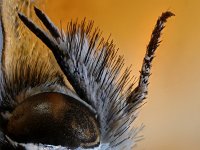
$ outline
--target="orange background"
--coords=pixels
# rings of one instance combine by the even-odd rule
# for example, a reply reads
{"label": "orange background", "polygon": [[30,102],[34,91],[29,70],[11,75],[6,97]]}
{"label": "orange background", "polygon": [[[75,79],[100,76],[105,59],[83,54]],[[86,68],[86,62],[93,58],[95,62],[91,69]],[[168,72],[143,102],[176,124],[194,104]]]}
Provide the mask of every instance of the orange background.
{"label": "orange background", "polygon": [[95,25],[100,27],[106,38],[111,33],[116,44],[120,49],[120,53],[125,56],[127,66],[133,63],[133,72],[138,77],[144,54],[153,28],[157,18],[163,11],[170,10],[174,12],[177,16],[170,19],[167,24],[162,37],[163,42],[157,51],[153,64],[152,74],[150,81],[148,103],[142,108],[136,124],[144,123],[146,126],[141,133],[146,138],[139,143],[135,150],[200,150],[200,99],[200,58],[200,1],[196,0],[122,0],[48,0],[45,11],[58,26],[61,20],[63,25],[71,19],[82,18],[86,17],[95,21]]}

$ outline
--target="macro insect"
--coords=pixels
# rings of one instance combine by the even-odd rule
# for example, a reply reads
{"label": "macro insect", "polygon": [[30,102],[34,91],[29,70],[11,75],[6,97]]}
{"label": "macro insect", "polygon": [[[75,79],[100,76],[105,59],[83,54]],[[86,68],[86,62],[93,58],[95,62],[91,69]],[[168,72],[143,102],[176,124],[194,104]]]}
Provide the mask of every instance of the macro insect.
{"label": "macro insect", "polygon": [[[107,150],[105,149],[119,150],[123,149],[127,150],[132,149],[137,140],[137,135],[142,127],[134,127],[133,123],[137,116],[137,109],[141,107],[148,91],[149,77],[155,51],[159,45],[161,33],[168,18],[175,15],[168,11],[163,13],[158,19],[150,39],[143,62],[138,83],[134,89],[134,81],[130,74],[131,68],[127,68],[124,72],[121,71],[124,65],[124,58],[118,54],[113,42],[102,38],[98,28],[93,28],[93,22],[88,22],[84,20],[80,23],[71,21],[68,25],[66,31],[57,28],[47,16],[44,12],[37,8],[37,1],[25,0],[2,0],[0,8],[1,13],[0,40],[0,66],[0,149],[12,150],[52,149],[92,149]],[[45,27],[42,28],[37,25],[39,20]]]}

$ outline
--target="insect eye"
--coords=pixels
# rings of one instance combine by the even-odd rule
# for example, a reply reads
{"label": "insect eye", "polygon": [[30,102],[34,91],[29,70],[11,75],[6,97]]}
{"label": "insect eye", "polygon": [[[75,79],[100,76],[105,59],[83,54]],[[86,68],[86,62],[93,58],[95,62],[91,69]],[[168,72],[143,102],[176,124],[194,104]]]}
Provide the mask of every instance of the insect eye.
{"label": "insect eye", "polygon": [[54,145],[60,145],[65,146],[71,148],[83,147],[85,148],[97,146],[99,144],[100,138],[99,124],[96,118],[94,113],[83,104],[79,101],[72,97],[59,93],[52,93],[41,93],[28,98],[15,108],[7,124],[6,129],[7,134],[13,139],[18,142],[23,143],[38,143]]}

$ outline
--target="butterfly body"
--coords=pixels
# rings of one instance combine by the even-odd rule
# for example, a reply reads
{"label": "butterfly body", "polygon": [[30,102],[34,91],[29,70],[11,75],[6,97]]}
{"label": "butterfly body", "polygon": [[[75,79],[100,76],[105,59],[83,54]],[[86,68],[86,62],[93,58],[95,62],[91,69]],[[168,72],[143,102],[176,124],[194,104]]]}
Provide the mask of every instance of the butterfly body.
{"label": "butterfly body", "polygon": [[[86,149],[109,150],[131,150],[136,143],[138,133],[143,127],[135,127],[133,124],[137,116],[137,109],[142,106],[148,92],[148,88],[150,72],[155,51],[159,45],[161,33],[168,18],[175,15],[168,11],[163,13],[158,19],[150,40],[142,66],[138,85],[133,89],[134,83],[130,74],[132,69],[128,68],[121,72],[124,65],[124,58],[117,54],[113,41],[105,40],[101,37],[99,28],[93,28],[93,21],[88,22],[84,19],[81,23],[71,21],[67,24],[67,31],[57,28],[44,12],[35,7],[37,0],[2,0],[0,7],[1,14],[0,51],[1,60],[0,77],[0,149],[21,150],[47,149],[51,150],[58,149],[75,149],[79,150]],[[45,26],[45,30],[37,25],[38,20]],[[72,88],[67,85],[70,84]]]}

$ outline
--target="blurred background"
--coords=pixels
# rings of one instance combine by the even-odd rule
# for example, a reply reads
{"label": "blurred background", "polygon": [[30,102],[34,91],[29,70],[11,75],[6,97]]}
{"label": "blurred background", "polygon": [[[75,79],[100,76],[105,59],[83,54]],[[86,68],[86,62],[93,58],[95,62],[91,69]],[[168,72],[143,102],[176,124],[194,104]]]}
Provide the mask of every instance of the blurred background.
{"label": "blurred background", "polygon": [[175,13],[176,16],[168,20],[168,22],[162,36],[162,42],[156,53],[156,57],[153,62],[152,75],[150,79],[149,93],[147,102],[141,110],[135,125],[144,123],[146,127],[140,134],[145,136],[143,141],[139,142],[135,150],[200,150],[200,89],[200,32],[200,1],[196,0],[136,0],[60,0],[48,0],[46,6],[45,11],[55,23],[59,26],[61,21],[63,26],[72,19],[77,19],[81,20],[85,17],[95,21],[95,26],[98,26],[103,32],[103,36],[107,37],[111,34],[116,44],[120,49],[120,53],[124,55],[127,67],[133,63],[133,72],[138,78],[140,69],[149,39],[157,18],[163,11],[169,10]]}

